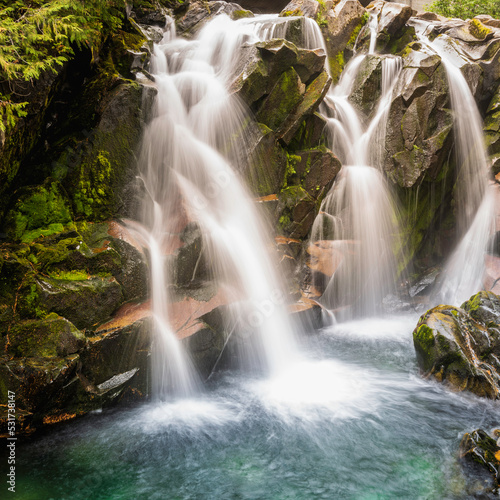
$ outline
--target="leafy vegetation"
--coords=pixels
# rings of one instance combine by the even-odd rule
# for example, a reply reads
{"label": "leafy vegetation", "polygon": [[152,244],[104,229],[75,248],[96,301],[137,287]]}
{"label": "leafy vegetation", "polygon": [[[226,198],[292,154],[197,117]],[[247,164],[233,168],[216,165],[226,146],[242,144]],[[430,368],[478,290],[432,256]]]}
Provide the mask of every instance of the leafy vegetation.
{"label": "leafy vegetation", "polygon": [[125,9],[125,0],[0,0],[0,84],[3,92],[0,92],[0,131],[13,126],[18,118],[26,115],[25,107],[28,103],[21,100],[15,91],[15,82],[33,82],[46,72],[56,72],[57,68],[73,57],[76,49],[89,48],[94,56],[105,37],[111,32],[121,26]]}
{"label": "leafy vegetation", "polygon": [[480,14],[486,14],[490,15],[494,18],[500,18],[500,2],[497,0],[481,0],[480,2],[476,0],[436,0],[435,2],[427,6],[426,9],[449,18],[457,18],[468,19]]}

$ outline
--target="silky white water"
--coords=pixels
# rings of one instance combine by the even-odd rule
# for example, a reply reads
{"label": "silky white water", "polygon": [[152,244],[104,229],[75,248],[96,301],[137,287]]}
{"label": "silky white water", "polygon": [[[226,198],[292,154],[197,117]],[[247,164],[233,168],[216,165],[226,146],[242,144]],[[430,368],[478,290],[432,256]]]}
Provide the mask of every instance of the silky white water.
{"label": "silky white water", "polygon": [[430,42],[425,33],[428,25],[424,23],[415,23],[420,40],[428,47],[440,56],[446,70],[451,106],[454,116],[453,132],[455,141],[456,177],[454,194],[457,229],[460,239],[459,243],[445,265],[443,282],[433,301],[459,306],[473,294],[484,288],[483,277],[485,266],[484,256],[488,249],[489,242],[494,229],[494,195],[488,184],[489,174],[489,164],[486,152],[482,127],[482,120],[473,95],[460,68],[468,62],[460,55],[460,50],[450,38],[443,35]]}
{"label": "silky white water", "polygon": [[[338,85],[330,89],[319,110],[327,120],[326,133],[329,147],[338,155],[344,166],[323,202],[313,227],[311,241],[313,245],[326,239],[351,242],[351,251],[345,251],[341,262],[332,276],[321,298],[322,303],[331,309],[343,309],[336,311],[339,319],[374,314],[380,309],[381,300],[394,287],[397,270],[397,261],[393,250],[401,248],[398,238],[398,217],[396,205],[382,171],[382,155],[384,144],[386,124],[392,98],[392,92],[402,66],[401,58],[387,57],[382,60],[382,92],[377,106],[367,126],[363,124],[364,119],[349,99],[357,76],[367,56],[359,55],[350,61],[343,73]],[[372,34],[377,27],[370,22]]]}
{"label": "silky white water", "polygon": [[170,25],[161,43],[155,46],[151,67],[158,93],[155,105],[155,116],[145,132],[140,159],[142,180],[146,192],[142,220],[148,229],[147,238],[151,259],[151,289],[155,331],[152,366],[153,392],[161,398],[173,393],[189,394],[197,384],[187,355],[169,326],[168,308],[171,273],[164,257],[173,247],[176,239],[188,222],[196,224],[201,230],[203,241],[202,257],[209,267],[211,275],[223,292],[230,309],[225,333],[239,336],[247,351],[248,365],[277,373],[297,357],[292,326],[286,313],[281,285],[268,249],[270,239],[251,198],[239,176],[246,148],[256,130],[246,109],[227,89],[228,79],[244,42],[253,36],[252,29],[242,23],[235,23],[222,14],[207,24],[194,41],[178,40]]}

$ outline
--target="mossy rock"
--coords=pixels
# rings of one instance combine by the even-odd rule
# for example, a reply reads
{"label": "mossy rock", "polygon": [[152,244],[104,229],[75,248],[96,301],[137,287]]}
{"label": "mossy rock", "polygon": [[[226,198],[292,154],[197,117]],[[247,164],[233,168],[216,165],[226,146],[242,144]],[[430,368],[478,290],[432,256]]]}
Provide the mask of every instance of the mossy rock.
{"label": "mossy rock", "polygon": [[493,486],[492,490],[500,488],[500,476],[498,472],[500,469],[500,446],[497,439],[500,437],[500,430],[494,430],[494,437],[488,435],[488,433],[481,429],[477,429],[464,435],[460,444],[460,457],[464,462],[475,466],[489,473],[493,480]]}
{"label": "mossy rock", "polygon": [[30,242],[36,238],[62,232],[65,228],[72,225],[72,216],[66,193],[58,182],[49,178],[41,186],[23,188],[18,195],[17,201],[7,215],[5,222],[6,234],[14,241]]}
{"label": "mossy rock", "polygon": [[[465,304],[463,309],[441,305],[430,310],[421,317],[413,333],[413,339],[419,365],[425,377],[432,377],[457,391],[469,391],[479,396],[494,399],[500,399],[500,364],[498,356],[500,352],[500,338],[499,325],[493,321],[486,323],[475,320],[485,313],[492,303],[497,309],[500,304],[500,299],[490,292],[481,292]],[[487,315],[483,318],[487,320],[492,316]]]}
{"label": "mossy rock", "polygon": [[31,320],[19,322],[10,329],[8,336],[8,350],[16,357],[64,357],[75,353],[85,345],[85,337],[72,323],[56,314],[52,313],[42,320]]}
{"label": "mossy rock", "polygon": [[69,276],[63,276],[63,279],[48,278],[37,280],[38,307],[42,308],[48,312],[55,312],[71,321],[77,327],[81,329],[94,327],[108,319],[123,301],[123,294],[120,286],[114,277],[108,277],[90,276],[85,280],[64,279]]}

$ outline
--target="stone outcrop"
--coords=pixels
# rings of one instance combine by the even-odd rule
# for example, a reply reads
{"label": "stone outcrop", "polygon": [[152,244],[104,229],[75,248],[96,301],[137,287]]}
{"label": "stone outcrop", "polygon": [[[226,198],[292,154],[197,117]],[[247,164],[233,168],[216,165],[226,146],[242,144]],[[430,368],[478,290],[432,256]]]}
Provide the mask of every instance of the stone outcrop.
{"label": "stone outcrop", "polygon": [[479,396],[500,400],[500,297],[490,292],[479,292],[459,308],[441,305],[430,310],[421,317],[413,334],[418,363],[425,377],[431,377],[457,391],[469,391]]}

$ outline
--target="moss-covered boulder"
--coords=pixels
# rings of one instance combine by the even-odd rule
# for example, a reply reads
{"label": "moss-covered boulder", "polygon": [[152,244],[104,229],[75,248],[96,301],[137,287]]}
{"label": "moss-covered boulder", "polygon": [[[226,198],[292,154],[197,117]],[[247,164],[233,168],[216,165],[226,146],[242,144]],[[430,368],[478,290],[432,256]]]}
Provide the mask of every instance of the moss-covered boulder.
{"label": "moss-covered boulder", "polygon": [[494,430],[491,436],[482,429],[478,429],[464,435],[460,444],[459,454],[462,461],[476,470],[480,470],[486,472],[492,478],[492,483],[489,489],[489,493],[493,494],[498,493],[500,486],[500,429]]}
{"label": "moss-covered boulder", "polygon": [[421,317],[413,333],[413,338],[419,365],[425,377],[430,376],[458,391],[469,391],[479,396],[494,399],[500,399],[500,325],[498,321],[500,309],[500,297],[490,292],[480,292],[459,308],[441,305],[430,310]]}
{"label": "moss-covered boulder", "polygon": [[7,214],[4,224],[6,234],[11,240],[29,242],[39,237],[62,232],[65,228],[73,227],[72,216],[67,195],[59,183],[49,177],[42,185],[23,188],[18,194],[16,202]]}
{"label": "moss-covered boulder", "polygon": [[44,320],[32,320],[22,321],[13,326],[8,333],[8,337],[7,350],[15,357],[63,357],[74,354],[82,348],[85,344],[85,336],[70,322],[66,319],[54,313],[50,313]]}

